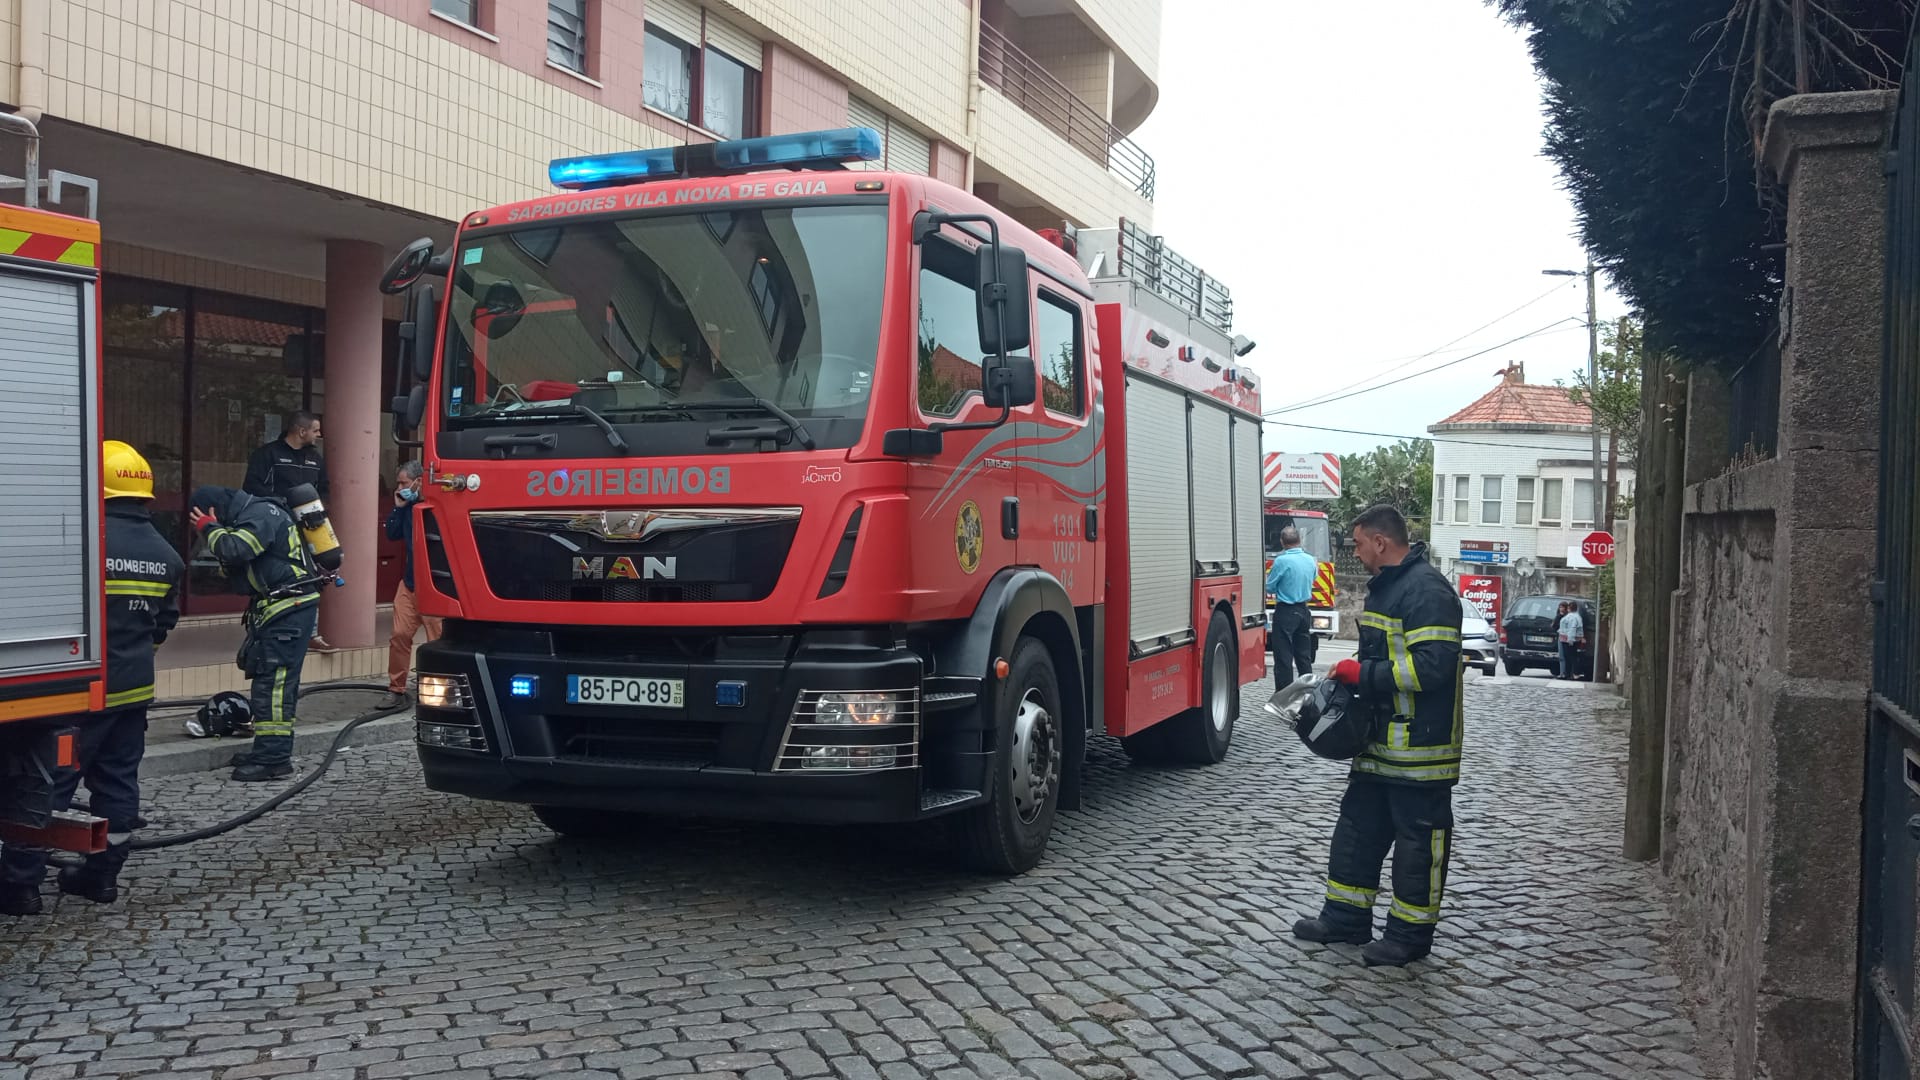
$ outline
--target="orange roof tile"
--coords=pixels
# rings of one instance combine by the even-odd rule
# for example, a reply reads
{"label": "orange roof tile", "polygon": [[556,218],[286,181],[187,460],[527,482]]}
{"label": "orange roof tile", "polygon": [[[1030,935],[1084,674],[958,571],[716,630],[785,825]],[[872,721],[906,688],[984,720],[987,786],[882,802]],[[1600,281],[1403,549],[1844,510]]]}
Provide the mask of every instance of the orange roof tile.
{"label": "orange roof tile", "polygon": [[1468,406],[1431,426],[1437,428],[1461,425],[1545,425],[1590,427],[1593,422],[1591,408],[1572,400],[1569,390],[1562,387],[1503,382]]}

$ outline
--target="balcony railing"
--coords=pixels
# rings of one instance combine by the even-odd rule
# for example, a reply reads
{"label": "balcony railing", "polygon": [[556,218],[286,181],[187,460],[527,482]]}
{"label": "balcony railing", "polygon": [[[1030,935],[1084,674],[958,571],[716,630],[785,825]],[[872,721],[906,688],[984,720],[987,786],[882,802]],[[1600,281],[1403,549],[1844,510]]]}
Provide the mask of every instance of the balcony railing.
{"label": "balcony railing", "polygon": [[1154,198],[1155,172],[1153,158],[1059,80],[997,30],[982,21],[979,65],[982,82],[1003,94],[1087,156],[1100,163],[1148,201]]}

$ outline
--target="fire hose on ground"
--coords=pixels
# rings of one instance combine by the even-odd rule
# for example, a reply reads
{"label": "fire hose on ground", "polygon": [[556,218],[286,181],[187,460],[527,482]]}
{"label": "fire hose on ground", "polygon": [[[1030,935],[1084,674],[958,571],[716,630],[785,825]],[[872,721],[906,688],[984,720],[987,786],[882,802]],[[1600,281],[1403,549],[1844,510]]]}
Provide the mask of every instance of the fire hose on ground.
{"label": "fire hose on ground", "polygon": [[[379,708],[360,714],[345,724],[335,735],[319,764],[298,780],[262,803],[224,821],[190,831],[149,838],[136,837],[129,842],[132,851],[143,851],[172,847],[218,836],[259,819],[300,794],[320,779],[330,768],[354,731],[366,724],[401,712],[411,706],[404,701],[391,707]],[[333,682],[303,688],[302,696],[331,692],[386,692],[389,688],[383,683],[361,682]],[[154,711],[198,708],[204,702],[191,699],[155,701],[149,708]],[[82,857],[73,855],[55,855],[56,862],[77,862]]]}

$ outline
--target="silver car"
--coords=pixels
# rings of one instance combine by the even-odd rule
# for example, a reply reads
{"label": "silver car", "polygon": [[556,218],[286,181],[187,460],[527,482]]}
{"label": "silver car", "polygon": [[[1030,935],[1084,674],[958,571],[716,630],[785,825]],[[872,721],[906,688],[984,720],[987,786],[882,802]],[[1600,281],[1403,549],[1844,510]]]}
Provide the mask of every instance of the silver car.
{"label": "silver car", "polygon": [[1474,603],[1462,597],[1462,625],[1461,629],[1462,651],[1467,666],[1476,667],[1485,675],[1494,676],[1500,662],[1502,647],[1497,630]]}

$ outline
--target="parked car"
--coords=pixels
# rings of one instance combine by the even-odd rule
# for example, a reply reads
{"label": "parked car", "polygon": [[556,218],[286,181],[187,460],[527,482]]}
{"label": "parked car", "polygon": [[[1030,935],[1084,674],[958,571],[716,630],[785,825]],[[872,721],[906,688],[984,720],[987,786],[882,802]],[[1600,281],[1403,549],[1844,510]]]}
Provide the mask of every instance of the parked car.
{"label": "parked car", "polygon": [[1543,668],[1558,675],[1560,665],[1558,647],[1558,611],[1561,604],[1571,602],[1577,604],[1587,640],[1580,650],[1576,674],[1591,674],[1596,613],[1592,600],[1562,595],[1542,595],[1522,598],[1512,603],[1507,614],[1503,661],[1507,674],[1517,676],[1531,668]]}
{"label": "parked car", "polygon": [[1473,602],[1462,597],[1462,624],[1461,628],[1462,652],[1467,666],[1476,667],[1483,673],[1490,676],[1495,674],[1502,650],[1498,632],[1480,609]]}

